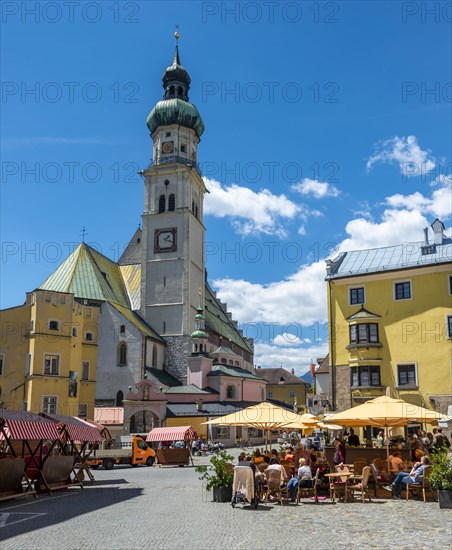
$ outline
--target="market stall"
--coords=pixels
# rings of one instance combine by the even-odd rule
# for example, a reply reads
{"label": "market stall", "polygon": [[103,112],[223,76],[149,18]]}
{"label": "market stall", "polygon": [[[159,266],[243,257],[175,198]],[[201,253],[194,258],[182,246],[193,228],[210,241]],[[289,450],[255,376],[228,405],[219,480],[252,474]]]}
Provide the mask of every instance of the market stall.
{"label": "market stall", "polygon": [[[191,455],[191,448],[193,440],[197,438],[197,432],[190,426],[181,426],[177,427],[163,427],[155,428],[148,433],[146,439],[147,442],[169,443],[169,446],[157,449],[157,457],[159,465],[172,465],[183,466],[187,465],[191,462],[193,466],[193,461]],[[177,447],[171,446],[172,442],[184,441],[184,447]]]}
{"label": "market stall", "polygon": [[102,441],[102,437],[99,428],[77,417],[68,416],[52,415],[40,413],[41,416],[55,423],[59,432],[63,450],[65,457],[59,461],[59,466],[48,469],[47,475],[42,476],[42,484],[41,489],[48,488],[55,484],[65,485],[65,480],[69,480],[72,472],[75,478],[71,481],[67,481],[66,485],[71,484],[77,484],[83,487],[82,482],[86,474],[92,482],[94,477],[88,467],[88,460],[95,447]]}
{"label": "market stall", "polygon": [[59,432],[53,423],[31,412],[0,409],[0,500],[3,500],[20,496],[33,494],[36,499],[36,489],[32,484],[40,478],[44,461],[48,455],[59,443]]}

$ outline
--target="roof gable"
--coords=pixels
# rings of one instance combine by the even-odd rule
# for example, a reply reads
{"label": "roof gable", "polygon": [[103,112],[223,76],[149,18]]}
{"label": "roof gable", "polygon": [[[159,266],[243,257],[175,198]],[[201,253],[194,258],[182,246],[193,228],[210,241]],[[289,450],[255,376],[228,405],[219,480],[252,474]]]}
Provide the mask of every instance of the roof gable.
{"label": "roof gable", "polygon": [[[270,384],[277,384],[286,385],[290,384],[309,385],[309,384],[300,378],[280,366],[279,368],[266,368],[254,369],[257,376],[265,380]],[[281,378],[285,378],[282,382]]]}

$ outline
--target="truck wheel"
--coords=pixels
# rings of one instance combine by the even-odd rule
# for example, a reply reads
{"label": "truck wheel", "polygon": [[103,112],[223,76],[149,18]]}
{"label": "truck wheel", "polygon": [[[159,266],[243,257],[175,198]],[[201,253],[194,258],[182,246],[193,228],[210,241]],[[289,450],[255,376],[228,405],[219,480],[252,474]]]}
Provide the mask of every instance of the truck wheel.
{"label": "truck wheel", "polygon": [[146,461],[146,466],[151,467],[149,466],[153,466],[155,459],[155,457],[148,457]]}
{"label": "truck wheel", "polygon": [[115,462],[111,459],[104,459],[103,462],[103,466],[105,470],[109,470],[113,469],[114,463]]}
{"label": "truck wheel", "polygon": [[94,465],[90,466],[91,469],[97,469],[99,468],[99,464]]}
{"label": "truck wheel", "polygon": [[129,464],[133,467],[137,467],[139,465],[137,463],[133,464],[134,463]]}

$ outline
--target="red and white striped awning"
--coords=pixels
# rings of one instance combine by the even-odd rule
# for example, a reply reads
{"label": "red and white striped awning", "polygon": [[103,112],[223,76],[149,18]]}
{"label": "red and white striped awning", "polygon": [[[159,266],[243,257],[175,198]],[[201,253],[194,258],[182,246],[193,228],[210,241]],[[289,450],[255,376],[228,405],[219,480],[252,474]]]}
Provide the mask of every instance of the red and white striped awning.
{"label": "red and white striped awning", "polygon": [[66,439],[67,442],[80,443],[94,443],[101,442],[102,438],[97,428],[89,425],[77,417],[53,415],[45,414],[44,417],[54,422],[60,433],[60,439]]}
{"label": "red and white striped awning", "polygon": [[29,412],[0,409],[0,439],[5,441],[5,436],[12,440],[48,440],[55,441],[59,439],[60,435],[55,424],[51,421],[45,419],[37,414]]}
{"label": "red and white striped awning", "polygon": [[195,430],[190,426],[184,426],[180,427],[163,427],[155,428],[149,432],[147,436],[146,441],[171,441],[192,440],[197,438],[197,434]]}

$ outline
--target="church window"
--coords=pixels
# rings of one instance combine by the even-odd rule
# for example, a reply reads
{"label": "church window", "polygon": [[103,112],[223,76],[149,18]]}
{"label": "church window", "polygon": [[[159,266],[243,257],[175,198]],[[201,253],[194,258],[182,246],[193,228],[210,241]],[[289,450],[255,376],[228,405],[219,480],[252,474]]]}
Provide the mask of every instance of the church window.
{"label": "church window", "polygon": [[172,96],[175,95],[175,87],[173,86],[171,86],[169,92],[171,97],[172,94]]}
{"label": "church window", "polygon": [[193,215],[195,211],[195,204],[193,200],[192,202],[192,211]]}
{"label": "church window", "polygon": [[178,88],[178,96],[181,97],[183,96],[183,89],[180,85]]}
{"label": "church window", "polygon": [[168,210],[170,211],[174,211],[175,209],[175,196],[174,194],[170,194],[169,196],[168,205]]}
{"label": "church window", "polygon": [[198,218],[198,207],[196,204],[195,209],[195,217]]}
{"label": "church window", "polygon": [[228,385],[226,391],[226,397],[229,399],[233,399],[235,396],[235,387],[231,385]]}
{"label": "church window", "polygon": [[181,145],[181,152],[186,153],[186,145]]}
{"label": "church window", "polygon": [[125,333],[125,325],[120,325],[120,333],[123,334]]}
{"label": "church window", "polygon": [[119,407],[122,406],[124,397],[123,393],[121,390],[117,392],[116,397],[116,401],[115,406]]}
{"label": "church window", "polygon": [[199,351],[202,352],[203,350],[203,346],[201,343],[199,346]]}
{"label": "church window", "polygon": [[164,276],[163,279],[163,286],[166,287],[166,276]]}
{"label": "church window", "polygon": [[234,364],[233,360],[229,360],[229,364],[232,365]]}
{"label": "church window", "polygon": [[164,195],[160,195],[159,200],[159,206],[158,210],[160,214],[161,213],[165,211],[166,203],[166,199]]}
{"label": "church window", "polygon": [[165,135],[166,138],[171,137],[171,132],[166,132]]}
{"label": "church window", "polygon": [[125,342],[121,342],[118,346],[118,366],[126,366],[127,364],[127,345]]}
{"label": "church window", "polygon": [[226,364],[226,359],[225,358],[221,358],[221,363]]}
{"label": "church window", "polygon": [[152,366],[155,367],[157,366],[157,347],[154,343],[152,353]]}
{"label": "church window", "polygon": [[92,332],[86,332],[85,335],[85,340],[88,341],[92,341],[94,340],[94,336]]}

